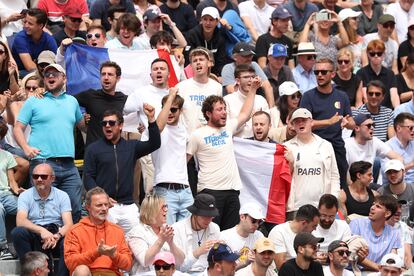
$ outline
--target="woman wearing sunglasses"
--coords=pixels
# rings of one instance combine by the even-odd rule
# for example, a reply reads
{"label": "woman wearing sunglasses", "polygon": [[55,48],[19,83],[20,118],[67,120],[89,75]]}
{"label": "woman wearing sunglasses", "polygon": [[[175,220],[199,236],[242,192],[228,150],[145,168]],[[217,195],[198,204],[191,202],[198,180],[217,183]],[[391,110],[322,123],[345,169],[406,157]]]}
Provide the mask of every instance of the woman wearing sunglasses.
{"label": "woman wearing sunglasses", "polygon": [[284,81],[279,87],[279,97],[278,101],[276,105],[279,111],[280,115],[280,120],[283,125],[287,125],[287,118],[289,114],[299,106],[300,100],[302,96],[301,92],[295,83],[290,81]]}
{"label": "woman wearing sunglasses", "polygon": [[406,102],[410,100],[411,100],[413,94],[414,88],[414,52],[411,53],[410,52],[406,58],[405,57],[405,62],[400,74],[396,75],[398,93],[400,97],[400,101],[402,102]]}
{"label": "woman wearing sunglasses", "polygon": [[153,261],[157,253],[164,251],[170,251],[174,256],[177,262],[177,265],[181,265],[185,257],[184,253],[176,245],[173,240],[174,235],[174,231],[172,227],[166,224],[166,218],[168,207],[164,198],[158,195],[150,193],[152,194],[147,194],[141,205],[140,216],[140,223],[134,227],[131,231],[126,234],[127,241],[134,257],[134,264],[131,271],[131,275],[133,275],[154,270]]}
{"label": "woman wearing sunglasses", "polygon": [[338,51],[336,62],[337,60],[337,71],[335,76],[333,80],[336,85],[337,89],[344,91],[348,95],[352,109],[355,109],[359,107],[363,104],[362,99],[362,82],[359,76],[356,76],[353,72],[353,68],[354,60],[352,51],[348,48],[343,48]]}

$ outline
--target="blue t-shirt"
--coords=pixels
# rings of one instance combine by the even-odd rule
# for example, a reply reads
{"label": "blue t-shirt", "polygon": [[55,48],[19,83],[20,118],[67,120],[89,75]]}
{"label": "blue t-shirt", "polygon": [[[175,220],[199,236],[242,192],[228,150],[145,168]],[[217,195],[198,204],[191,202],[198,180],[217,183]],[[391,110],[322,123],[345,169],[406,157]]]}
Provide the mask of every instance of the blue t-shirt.
{"label": "blue t-shirt", "polygon": [[[316,87],[303,94],[300,104],[300,106],[309,110],[312,114],[314,120],[320,120],[329,119],[337,113],[343,116],[352,115],[349,99],[346,93],[340,90],[333,88],[333,91],[329,94],[320,93]],[[315,134],[331,142],[334,147],[340,146],[344,146],[344,142],[342,138],[342,134],[341,121],[339,121],[335,124],[313,130]]]}
{"label": "blue t-shirt", "polygon": [[24,211],[28,214],[27,218],[33,223],[39,225],[44,225],[52,223],[63,226],[62,213],[67,212],[71,212],[71,206],[69,197],[66,192],[64,192],[54,187],[51,187],[51,191],[49,195],[45,200],[41,200],[41,199],[36,189],[33,187],[20,194],[18,201],[18,211]]}
{"label": "blue t-shirt", "polygon": [[31,57],[34,62],[42,51],[49,50],[55,53],[57,52],[57,45],[55,40],[52,36],[45,32],[43,32],[41,38],[37,43],[33,41],[31,37],[23,30],[18,33],[15,38],[13,43],[12,50],[12,54],[18,66],[18,70],[25,70],[22,62],[18,54],[26,53],[30,54]]}
{"label": "blue t-shirt", "polygon": [[74,158],[74,138],[73,131],[75,126],[82,118],[82,114],[78,102],[73,96],[63,93],[55,97],[49,92],[45,94],[43,99],[39,99],[35,97],[28,98],[19,112],[17,120],[23,124],[31,126],[31,132],[29,140],[29,145],[38,149],[42,152],[34,158],[69,157]]}

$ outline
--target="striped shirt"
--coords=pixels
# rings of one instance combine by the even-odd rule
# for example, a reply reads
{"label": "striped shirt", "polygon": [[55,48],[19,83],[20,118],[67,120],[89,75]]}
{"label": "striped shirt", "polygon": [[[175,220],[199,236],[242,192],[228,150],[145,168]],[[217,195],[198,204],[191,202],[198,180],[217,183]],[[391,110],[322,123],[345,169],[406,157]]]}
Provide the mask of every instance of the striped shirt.
{"label": "striped shirt", "polygon": [[379,113],[375,114],[371,113],[367,108],[367,104],[363,104],[359,109],[353,111],[353,115],[354,117],[358,115],[359,114],[370,114],[375,124],[375,126],[373,136],[376,137],[382,141],[385,142],[387,141],[387,133],[388,127],[393,126],[393,119],[394,117],[393,112],[391,109],[384,106],[380,106],[380,108]]}
{"label": "striped shirt", "polygon": [[378,264],[380,263],[382,257],[387,254],[391,253],[392,249],[398,249],[402,247],[401,244],[400,232],[397,230],[386,224],[385,224],[382,234],[377,236],[372,229],[371,222],[369,218],[359,218],[351,221],[350,225],[351,231],[353,235],[359,235],[367,241],[369,248],[369,253],[367,257],[370,260]]}

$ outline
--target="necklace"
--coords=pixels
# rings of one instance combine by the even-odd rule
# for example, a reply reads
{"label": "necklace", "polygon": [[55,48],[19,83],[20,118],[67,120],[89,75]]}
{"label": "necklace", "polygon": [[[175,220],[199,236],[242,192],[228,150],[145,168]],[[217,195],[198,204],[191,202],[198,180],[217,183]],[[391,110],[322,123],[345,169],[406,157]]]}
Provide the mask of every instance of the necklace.
{"label": "necklace", "polygon": [[194,222],[194,230],[196,231],[198,242],[197,242],[199,247],[201,246],[202,240],[205,234],[206,230],[205,228],[203,232],[200,239],[199,232],[200,231],[201,231],[201,229],[199,230],[195,230],[197,229],[196,225],[196,221],[195,217],[192,217],[192,222]]}

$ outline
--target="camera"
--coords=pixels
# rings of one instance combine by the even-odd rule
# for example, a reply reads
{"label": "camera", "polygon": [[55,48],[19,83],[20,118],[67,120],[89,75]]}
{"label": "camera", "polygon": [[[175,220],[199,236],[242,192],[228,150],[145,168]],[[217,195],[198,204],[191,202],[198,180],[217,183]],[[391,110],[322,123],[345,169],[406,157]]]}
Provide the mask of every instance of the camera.
{"label": "camera", "polygon": [[316,22],[325,21],[330,20],[331,18],[331,14],[326,11],[321,11],[317,13],[316,12],[315,18]]}

